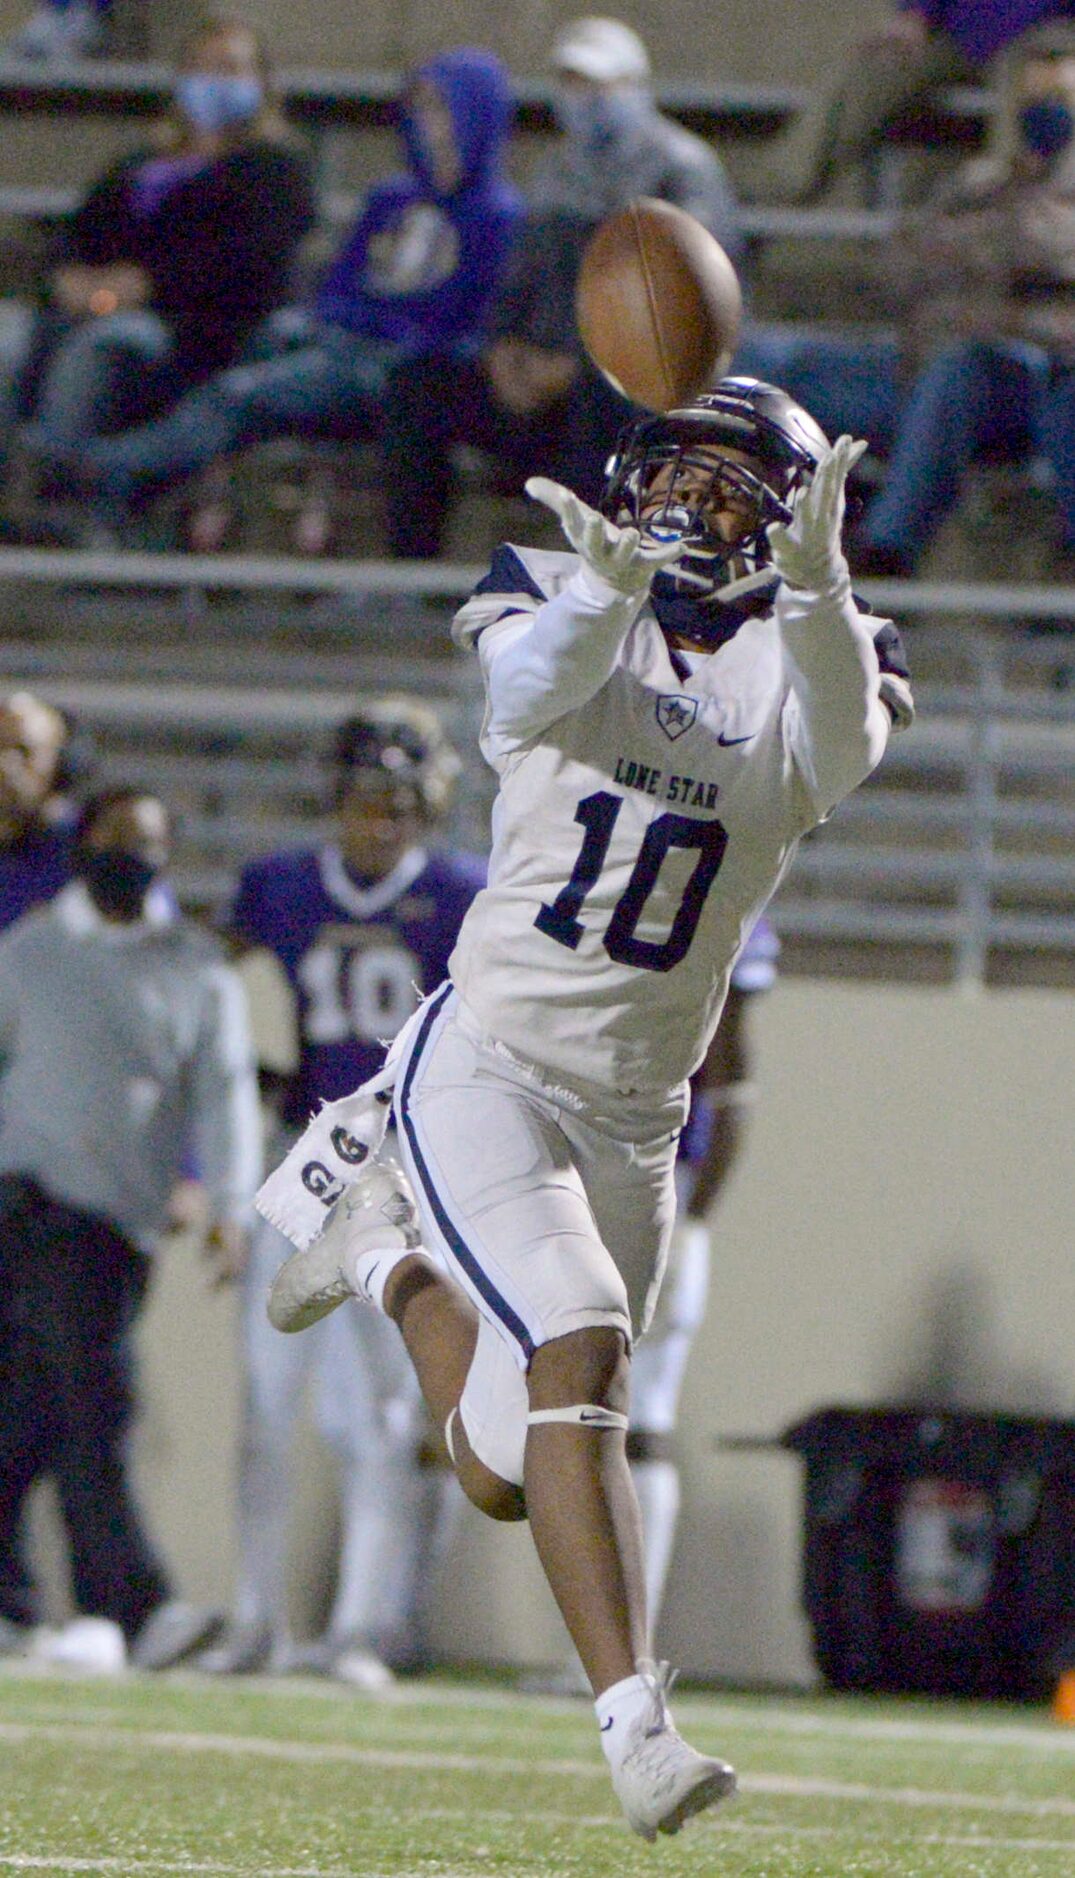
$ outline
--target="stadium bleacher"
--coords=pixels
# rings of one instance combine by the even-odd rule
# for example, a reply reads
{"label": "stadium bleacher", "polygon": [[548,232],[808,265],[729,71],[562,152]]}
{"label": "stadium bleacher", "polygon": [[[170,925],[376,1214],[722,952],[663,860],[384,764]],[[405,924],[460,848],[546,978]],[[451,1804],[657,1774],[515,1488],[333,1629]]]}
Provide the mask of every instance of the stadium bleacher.
{"label": "stadium bleacher", "polygon": [[[74,709],[99,736],[113,774],[158,788],[181,810],[180,888],[189,904],[213,911],[243,858],[307,830],[320,802],[319,736],[354,690],[414,682],[440,701],[472,763],[455,833],[480,846],[490,789],[474,753],[477,703],[470,665],[453,658],[446,630],[452,605],[480,571],[467,561],[416,568],[370,559],[309,562],[268,554],[195,559],[167,554],[102,556],[0,549],[4,621],[0,669]],[[991,977],[1067,983],[1075,981],[1075,769],[1074,596],[1022,585],[972,586],[865,583],[864,592],[900,617],[911,637],[920,717],[914,736],[895,744],[882,772],[806,845],[775,910],[789,968],[987,981]],[[96,64],[64,73],[36,71],[0,63],[0,112],[130,119],[156,114],[167,94],[164,66]],[[330,132],[365,132],[390,122],[397,74],[289,71],[280,80],[286,111],[316,143]],[[664,87],[661,103],[693,128],[722,140],[765,138],[802,99],[780,86]],[[877,244],[892,221],[885,210],[746,208],[743,223],[754,244]],[[894,137],[973,145],[983,134],[989,103],[983,92],[956,90],[895,128]],[[70,188],[28,182],[0,188],[0,214],[19,221],[61,218],[76,197]],[[520,126],[540,135],[551,122],[546,88],[521,86]],[[322,209],[329,225],[349,215],[354,195],[325,186]],[[1034,633],[1033,621],[1070,622],[1066,637]]]}

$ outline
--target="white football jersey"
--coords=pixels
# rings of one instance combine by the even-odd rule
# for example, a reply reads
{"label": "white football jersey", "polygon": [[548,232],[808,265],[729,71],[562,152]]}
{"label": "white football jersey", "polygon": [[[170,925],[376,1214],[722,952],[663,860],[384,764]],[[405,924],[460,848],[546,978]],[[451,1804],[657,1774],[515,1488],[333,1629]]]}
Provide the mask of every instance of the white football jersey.
{"label": "white football jersey", "polygon": [[[798,841],[877,762],[889,727],[872,629],[853,606],[815,603],[803,632],[804,596],[789,596],[710,654],[672,653],[648,602],[627,601],[599,583],[569,582],[582,565],[574,555],[502,547],[487,578],[457,617],[454,636],[464,645],[478,640],[489,695],[481,749],[499,776],[488,883],[466,914],[450,967],[457,989],[490,1034],[524,1058],[565,1078],[628,1093],[669,1089],[698,1067],[715,1029],[738,952],[795,854]],[[834,668],[831,684],[814,667],[824,654]],[[910,714],[906,686],[898,706]]]}

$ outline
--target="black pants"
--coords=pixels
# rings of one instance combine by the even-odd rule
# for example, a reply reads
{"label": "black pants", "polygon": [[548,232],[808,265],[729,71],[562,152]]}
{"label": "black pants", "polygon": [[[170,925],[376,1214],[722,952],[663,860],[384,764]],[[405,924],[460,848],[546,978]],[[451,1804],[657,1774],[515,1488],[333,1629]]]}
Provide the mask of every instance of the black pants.
{"label": "black pants", "polygon": [[492,458],[504,473],[509,486],[520,492],[527,477],[540,474],[564,482],[591,505],[598,500],[606,460],[623,422],[638,414],[594,371],[584,369],[566,397],[538,416],[523,418],[511,415],[497,402],[482,362],[453,354],[431,354],[400,365],[392,375],[385,393],[383,442],[386,464],[386,524],[392,554],[405,558],[434,558],[442,553],[453,486],[452,447],[464,442]]}
{"label": "black pants", "polygon": [[168,1583],[143,1531],[129,1480],[127,1441],[134,1408],[131,1334],[148,1285],[149,1260],[108,1222],[55,1202],[27,1178],[0,1176],[0,1613],[16,1623],[34,1622],[38,1614],[21,1547],[20,1528],[25,1499],[34,1482],[45,1475],[55,1479],[68,1538],[73,1595],[80,1613],[114,1619],[130,1639],[151,1611],[168,1595]]}

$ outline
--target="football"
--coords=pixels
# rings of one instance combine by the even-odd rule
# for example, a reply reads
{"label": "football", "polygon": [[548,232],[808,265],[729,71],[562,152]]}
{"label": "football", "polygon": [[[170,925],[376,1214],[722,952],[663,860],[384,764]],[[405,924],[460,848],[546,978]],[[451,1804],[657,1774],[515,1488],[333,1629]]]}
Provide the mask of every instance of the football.
{"label": "football", "polygon": [[716,239],[692,215],[670,203],[642,196],[604,221],[594,232],[584,251],[576,287],[576,316],[579,333],[588,355],[613,386],[634,402],[653,410],[668,410],[688,401],[729,369],[739,332],[743,301],[735,268]]}

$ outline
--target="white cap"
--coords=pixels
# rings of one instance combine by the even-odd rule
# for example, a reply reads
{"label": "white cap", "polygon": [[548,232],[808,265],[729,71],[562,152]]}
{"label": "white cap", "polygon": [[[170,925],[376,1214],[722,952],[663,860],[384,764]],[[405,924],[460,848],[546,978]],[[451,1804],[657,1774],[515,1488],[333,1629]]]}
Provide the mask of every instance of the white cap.
{"label": "white cap", "polygon": [[551,61],[555,68],[572,72],[588,80],[605,83],[629,80],[642,83],[650,77],[650,61],[643,41],[633,29],[621,21],[602,17],[582,17],[563,27],[554,40]]}

